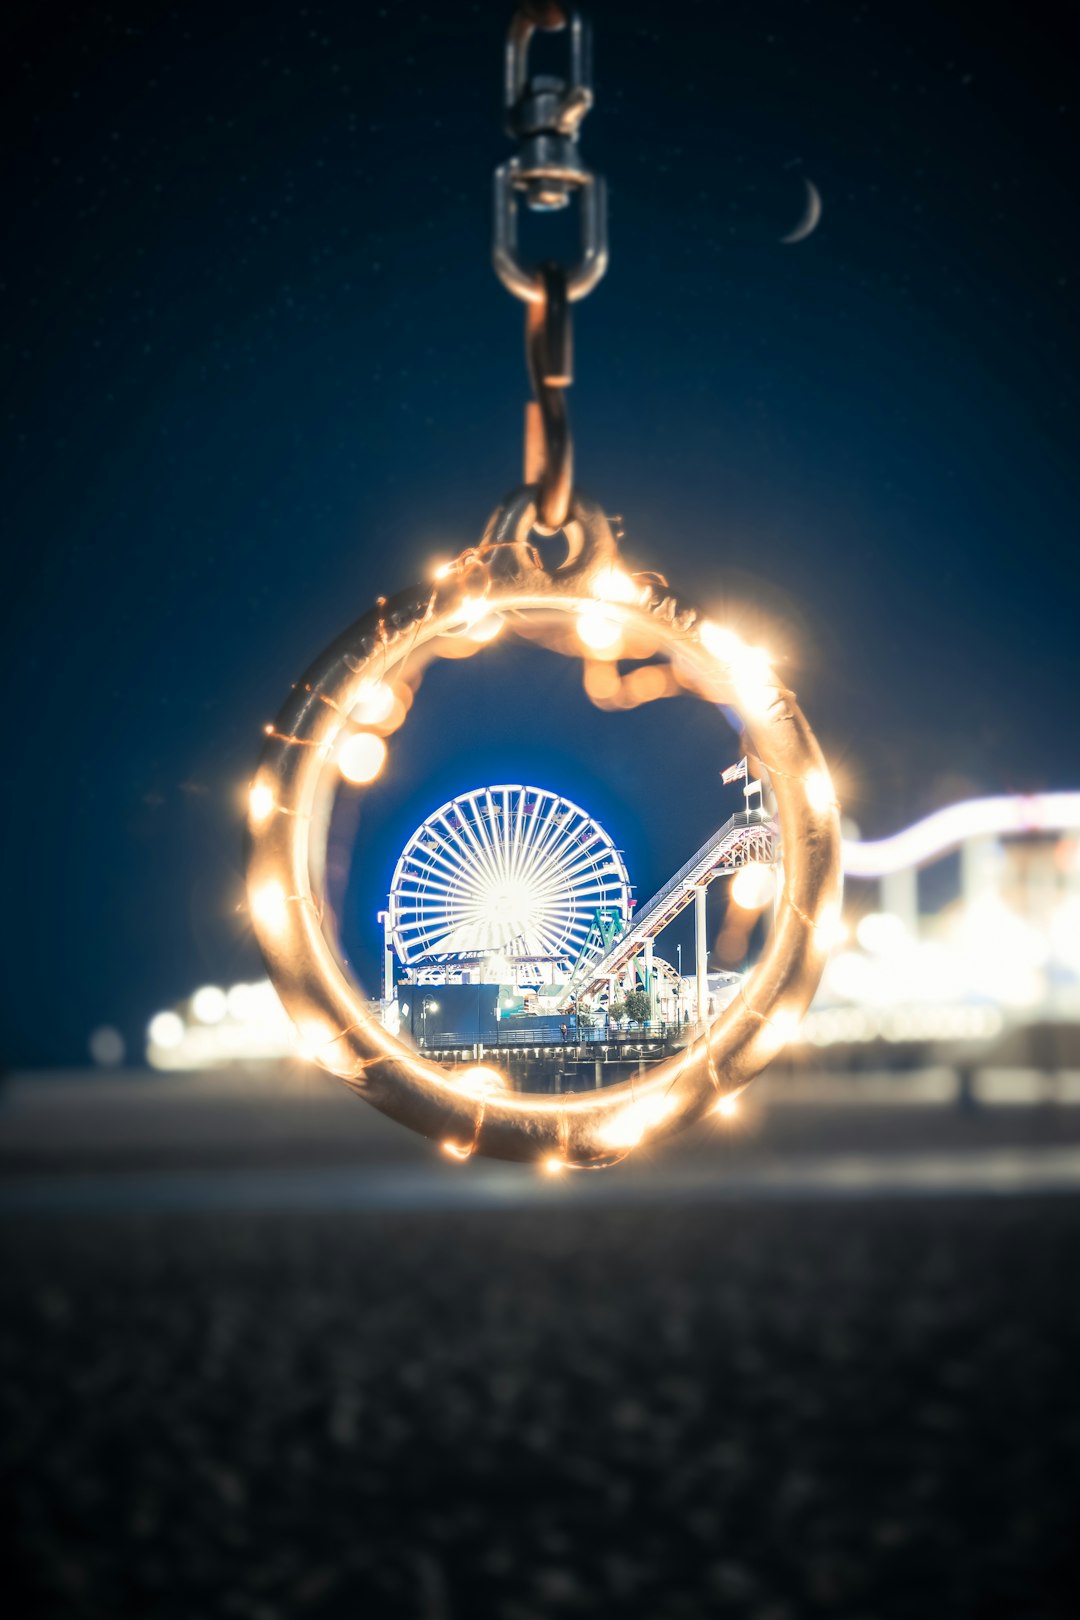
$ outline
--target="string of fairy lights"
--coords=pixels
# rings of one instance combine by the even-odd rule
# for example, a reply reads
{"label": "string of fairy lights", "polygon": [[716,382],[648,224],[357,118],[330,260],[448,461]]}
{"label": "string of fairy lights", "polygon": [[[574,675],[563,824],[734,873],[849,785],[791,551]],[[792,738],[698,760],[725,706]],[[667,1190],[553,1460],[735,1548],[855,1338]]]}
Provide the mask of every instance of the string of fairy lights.
{"label": "string of fairy lights", "polygon": [[[570,378],[568,304],[595,286],[608,259],[601,182],[582,166],[577,148],[580,120],[593,99],[579,72],[585,59],[583,23],[549,5],[546,25],[568,30],[572,70],[565,82],[529,78],[527,48],[538,26],[534,7],[515,12],[508,41],[508,115],[520,151],[498,174],[495,263],[502,279],[529,307],[530,365],[536,396],[526,420],[526,485],[496,510],[478,544],[434,566],[430,579],[378,604],[326,650],[296,686],[272,726],[248,797],[248,903],[253,928],[275,988],[298,1030],[301,1051],[384,1112],[439,1142],[445,1155],[461,1161],[477,1153],[534,1162],[550,1173],[616,1164],[646,1140],[682,1128],[710,1111],[730,1112],[733,1098],[794,1034],[813,995],[840,922],[840,827],[832,781],[811,729],[765,653],[682,598],[656,573],[632,573],[623,565],[610,519],[573,484],[564,392]],[[325,893],[326,843],[335,794],[367,788],[388,769],[428,668],[437,661],[477,657],[514,638],[580,663],[585,693],[601,709],[628,709],[681,692],[737,712],[745,727],[745,746],[775,798],[784,863],[772,931],[761,960],[720,1015],[694,1025],[684,1046],[634,1080],[589,1093],[543,1096],[516,1093],[506,1073],[487,1062],[442,1067],[385,1027],[344,961]],[[518,202],[550,208],[561,198],[582,210],[582,253],[577,265],[533,270],[517,260],[515,214]]]}

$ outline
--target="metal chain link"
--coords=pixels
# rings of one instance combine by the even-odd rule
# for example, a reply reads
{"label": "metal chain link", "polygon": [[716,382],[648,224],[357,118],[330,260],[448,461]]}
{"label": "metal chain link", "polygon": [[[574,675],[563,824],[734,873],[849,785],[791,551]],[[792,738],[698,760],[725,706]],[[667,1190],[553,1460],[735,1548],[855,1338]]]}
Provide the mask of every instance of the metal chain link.
{"label": "metal chain link", "polygon": [[[504,98],[506,130],[519,145],[516,154],[496,170],[493,260],[497,274],[512,294],[530,303],[542,298],[542,281],[537,269],[523,265],[518,254],[517,219],[520,197],[534,212],[564,209],[576,194],[580,211],[581,249],[578,261],[567,271],[567,291],[571,302],[585,296],[596,286],[607,268],[606,191],[603,179],[584,166],[578,146],[581,123],[593,104],[590,67],[591,35],[585,19],[576,10],[568,18],[560,5],[519,5],[508,30],[505,61]],[[569,69],[566,79],[529,73],[529,47],[538,28],[553,32],[569,31]],[[538,21],[540,15],[559,20]]]}
{"label": "metal chain link", "polygon": [[562,528],[569,514],[573,482],[573,454],[565,392],[573,379],[572,333],[565,267],[547,262],[539,270],[545,292],[542,301],[529,303],[526,312],[526,358],[535,398],[527,408],[525,443],[525,483],[538,485],[538,516],[544,525],[554,531]]}
{"label": "metal chain link", "polygon": [[[529,406],[526,423],[525,483],[539,485],[538,508],[541,522],[552,530],[563,527],[571,505],[573,460],[565,393],[572,380],[572,343],[569,304],[591,293],[608,268],[605,182],[584,166],[578,146],[581,123],[593,104],[590,61],[591,35],[584,17],[550,0],[520,0],[511,22],[506,41],[504,97],[506,131],[518,142],[518,150],[495,174],[493,263],[504,286],[527,304],[526,351],[535,399]],[[535,267],[522,264],[518,248],[518,210],[521,197],[532,211],[549,212],[566,208],[577,198],[582,243],[577,261],[568,267],[551,262]],[[529,49],[536,31],[568,32],[568,71],[565,78],[529,74]]]}

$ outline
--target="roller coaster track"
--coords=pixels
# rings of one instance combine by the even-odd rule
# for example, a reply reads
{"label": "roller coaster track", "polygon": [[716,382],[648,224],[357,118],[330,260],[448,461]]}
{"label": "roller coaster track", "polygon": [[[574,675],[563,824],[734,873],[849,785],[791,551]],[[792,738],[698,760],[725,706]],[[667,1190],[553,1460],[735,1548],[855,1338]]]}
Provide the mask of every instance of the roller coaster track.
{"label": "roller coaster track", "polygon": [[733,815],[633,916],[629,926],[602,955],[579,961],[558,1003],[564,1007],[574,995],[592,996],[609,980],[617,976],[643,948],[646,940],[657,936],[693,900],[695,891],[751,862],[774,860],[778,843],[773,823],[765,812],[757,809]]}

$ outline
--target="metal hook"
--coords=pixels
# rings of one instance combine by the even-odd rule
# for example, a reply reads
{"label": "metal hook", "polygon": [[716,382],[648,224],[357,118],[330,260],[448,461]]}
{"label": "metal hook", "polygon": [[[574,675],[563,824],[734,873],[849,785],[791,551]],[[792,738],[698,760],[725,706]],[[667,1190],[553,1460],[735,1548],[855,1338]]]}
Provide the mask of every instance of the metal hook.
{"label": "metal hook", "polygon": [[[567,271],[567,297],[574,301],[586,295],[599,282],[607,267],[606,194],[603,180],[585,167],[578,148],[580,126],[593,101],[590,66],[590,30],[576,10],[568,18],[560,4],[521,4],[511,22],[506,45],[504,91],[507,132],[520,143],[518,153],[495,172],[493,263],[497,273],[510,292],[530,303],[542,302],[545,294],[536,269],[522,265],[518,255],[517,214],[520,195],[535,212],[566,208],[576,192],[580,204],[581,250],[578,262]],[[529,48],[537,29],[557,31],[569,28],[569,70],[566,78],[529,74]]]}

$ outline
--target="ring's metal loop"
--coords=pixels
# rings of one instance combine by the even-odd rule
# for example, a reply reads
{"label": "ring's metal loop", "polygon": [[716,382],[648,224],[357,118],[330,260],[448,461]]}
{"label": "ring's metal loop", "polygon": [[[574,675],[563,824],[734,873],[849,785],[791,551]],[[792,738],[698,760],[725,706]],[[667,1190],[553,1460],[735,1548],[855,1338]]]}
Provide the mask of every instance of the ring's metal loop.
{"label": "ring's metal loop", "polygon": [[[600,568],[610,568],[618,563],[618,547],[610,522],[600,505],[580,491],[573,491],[569,512],[561,526],[567,542],[567,554],[560,564],[546,570],[552,583],[569,583]],[[529,484],[513,494],[491,515],[476,553],[489,564],[495,552],[502,550],[513,554],[515,561],[512,571],[495,565],[493,570],[500,578],[509,571],[518,576],[529,570],[543,567],[529,537],[543,522],[540,512],[538,487]]]}
{"label": "ring's metal loop", "polygon": [[[647,1138],[685,1127],[743,1087],[789,1040],[817,985],[840,914],[840,830],[835,796],[823,758],[793,697],[761,661],[762,655],[667,591],[633,581],[613,599],[611,566],[554,575],[538,567],[502,574],[496,547],[464,554],[436,588],[418,586],[381,605],[328,648],[300,681],[269,734],[250,797],[248,883],[252,924],[274,985],[300,1032],[303,1052],[390,1116],[440,1141],[447,1153],[460,1160],[476,1152],[560,1168],[615,1163]],[[506,1076],[486,1066],[447,1071],[395,1037],[351,975],[325,903],[326,848],[342,743],[364,725],[354,714],[358,691],[411,678],[446,640],[457,641],[479,591],[497,625],[581,657],[580,622],[599,608],[633,636],[644,637],[667,659],[678,682],[713,704],[737,707],[745,718],[750,747],[772,779],[779,811],[785,870],[772,934],[762,957],[731,1003],[680,1050],[632,1081],[574,1095],[518,1095]],[[525,490],[496,522],[497,532],[519,539],[532,497]]]}

